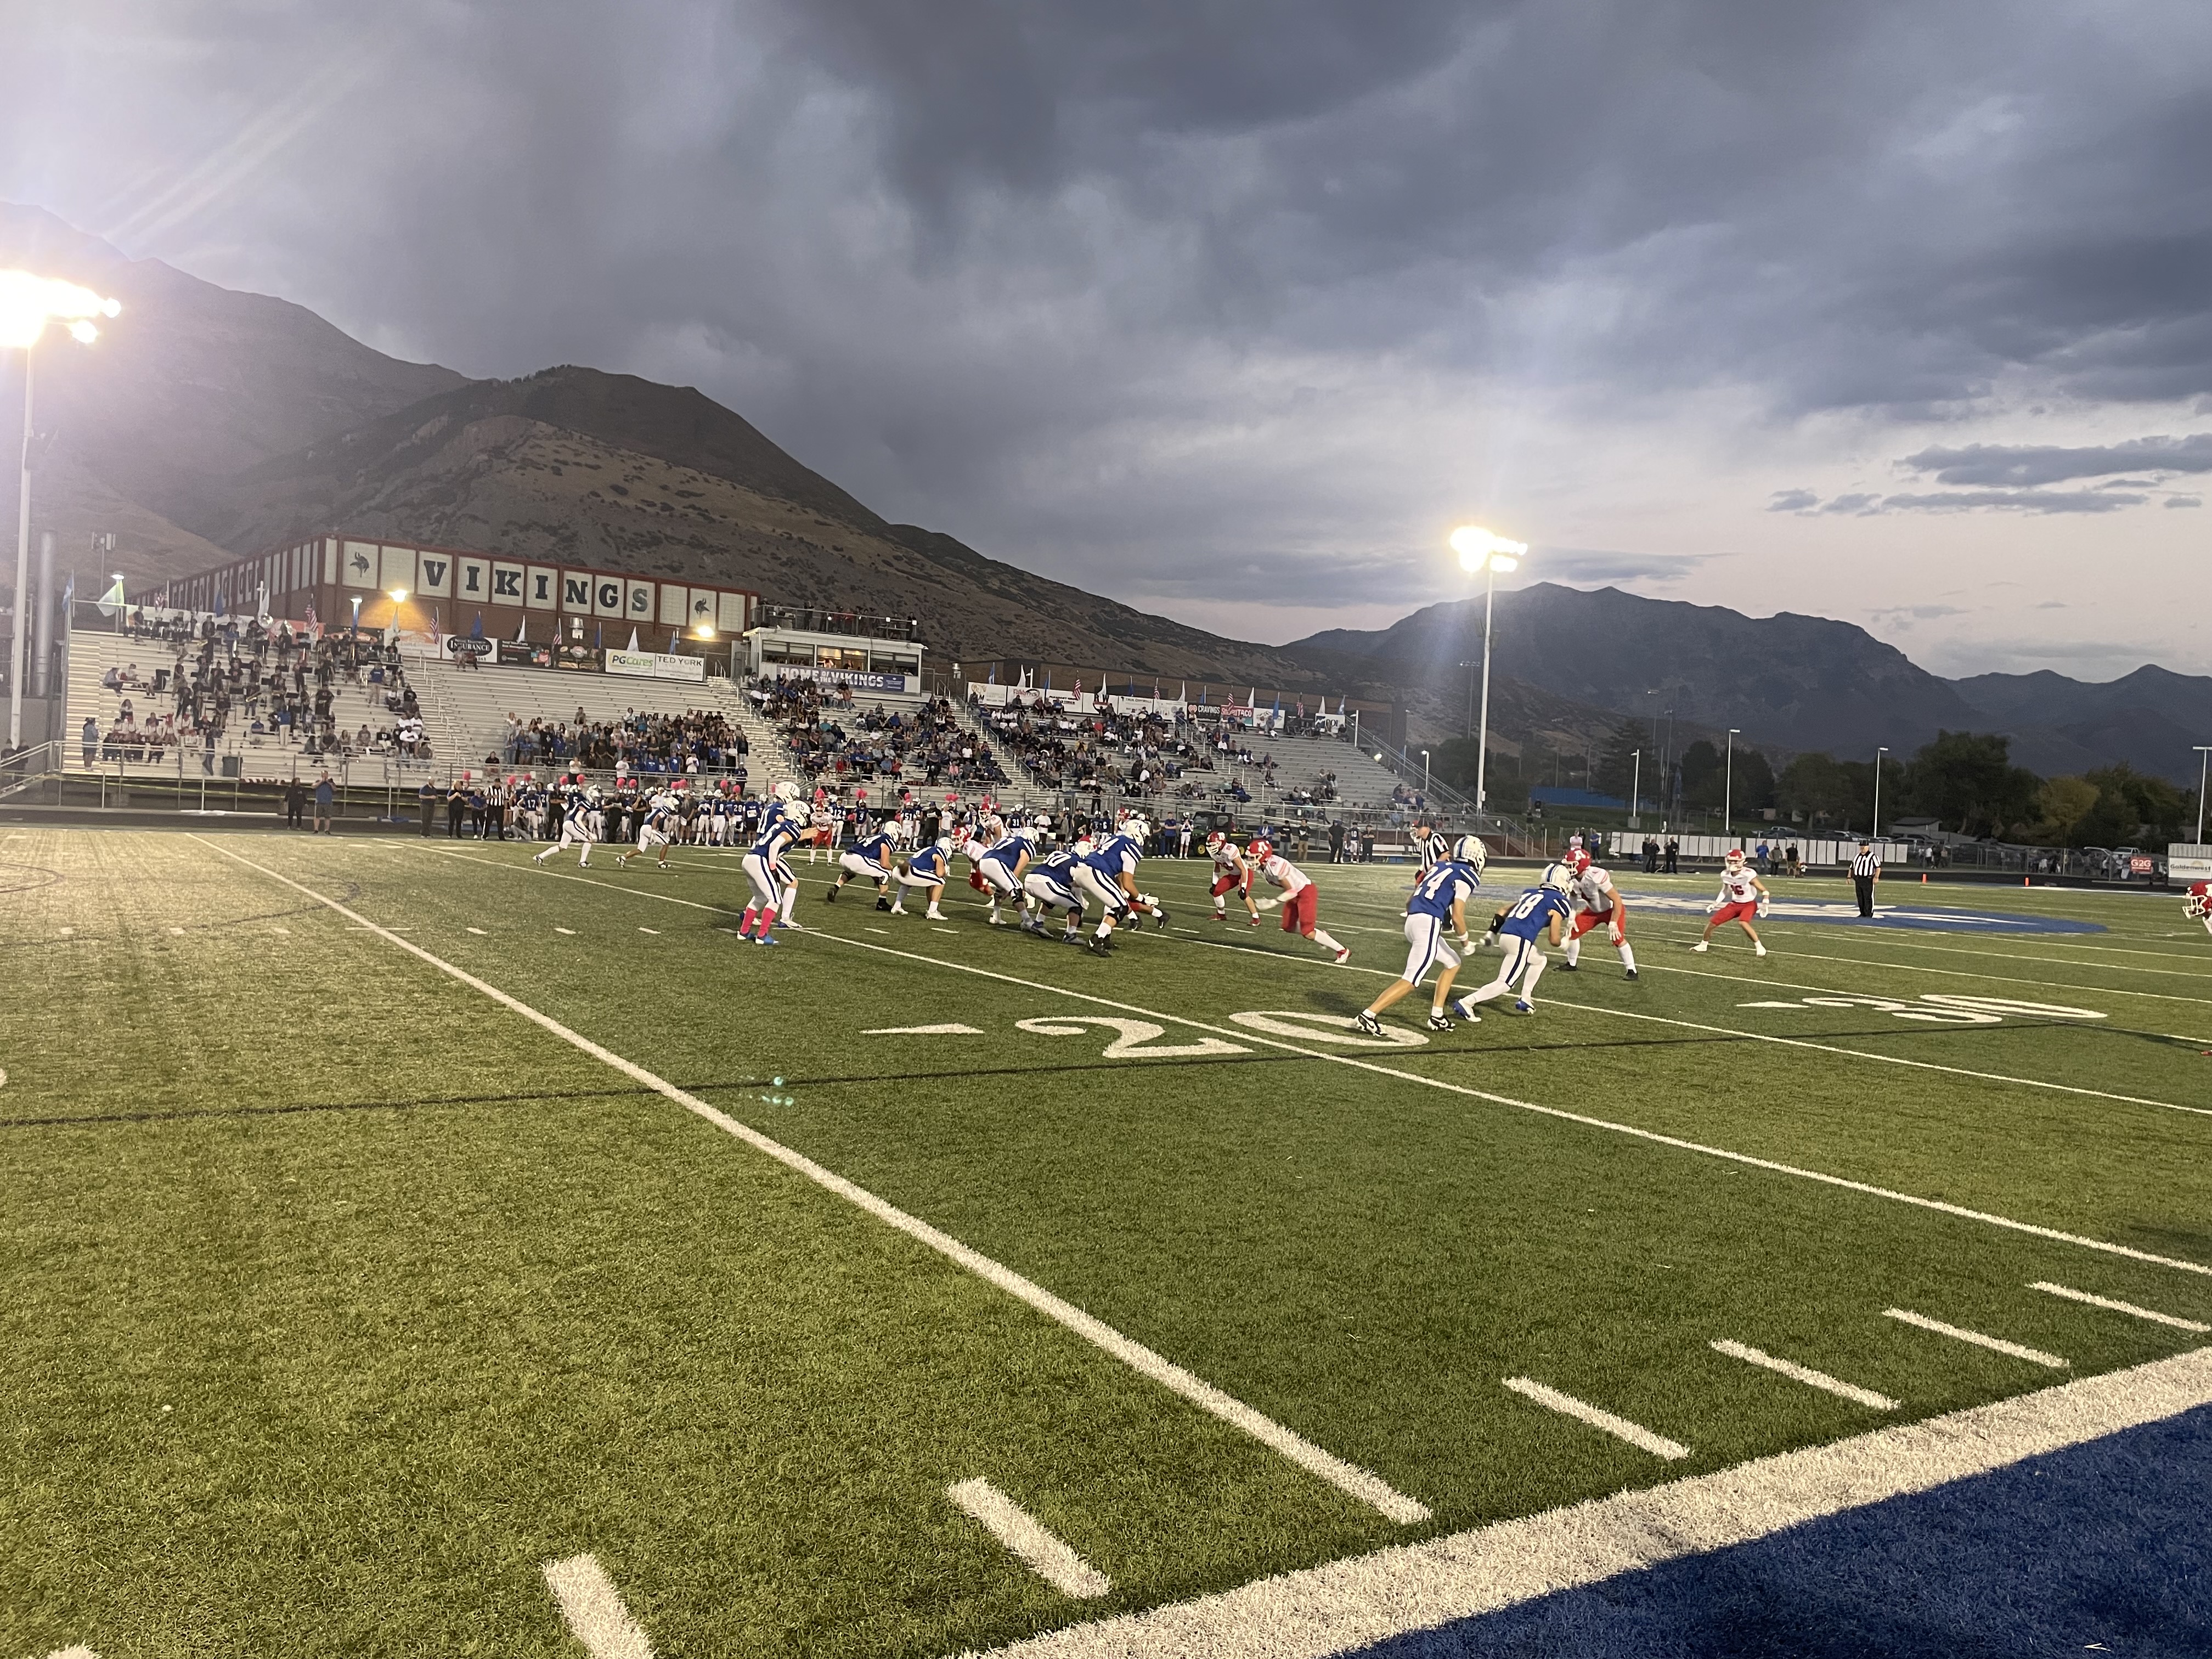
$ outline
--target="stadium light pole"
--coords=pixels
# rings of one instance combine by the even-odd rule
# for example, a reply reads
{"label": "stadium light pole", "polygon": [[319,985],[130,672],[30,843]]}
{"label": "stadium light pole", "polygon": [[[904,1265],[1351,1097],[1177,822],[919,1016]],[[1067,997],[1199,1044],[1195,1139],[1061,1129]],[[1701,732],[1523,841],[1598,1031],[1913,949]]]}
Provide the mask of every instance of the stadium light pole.
{"label": "stadium light pole", "polygon": [[94,317],[114,317],[121,309],[119,301],[60,279],[38,277],[21,270],[0,270],[0,348],[21,348],[23,363],[23,419],[19,479],[18,530],[9,672],[9,748],[21,748],[22,696],[29,607],[27,601],[31,514],[31,476],[33,452],[33,361],[35,346],[50,322],[62,321],[73,338],[88,345],[99,337]]}
{"label": "stadium light pole", "polygon": [[1640,769],[1641,751],[1640,748],[1632,753],[1634,767],[1632,777],[1631,810],[1627,826],[1632,829],[1640,828]]}
{"label": "stadium light pole", "polygon": [[1869,838],[1876,842],[1879,839],[1879,823],[1880,793],[1883,761],[1882,757],[1887,751],[1886,746],[1877,746],[1874,784],[1872,833]]}
{"label": "stadium light pole", "polygon": [[2212,767],[2212,746],[2198,745],[2195,748],[2200,755],[2200,775],[2199,809],[2195,844],[2203,845],[2204,839],[2205,811],[2205,789],[2209,767]]}
{"label": "stadium light pole", "polygon": [[1739,728],[1729,728],[1728,732],[1726,757],[1724,772],[1723,842],[1732,841],[1732,778],[1733,737],[1741,733]]}
{"label": "stadium light pole", "polygon": [[1424,763],[1424,795],[1430,791],[1431,766],[1430,751],[1425,749],[1420,751]]}
{"label": "stadium light pole", "polygon": [[1481,706],[1478,735],[1478,757],[1475,802],[1478,816],[1486,811],[1486,732],[1495,574],[1512,572],[1528,550],[1526,544],[1505,539],[1478,526],[1462,526],[1451,533],[1449,543],[1458,555],[1463,568],[1471,573],[1480,571],[1486,577],[1485,625],[1481,660]]}

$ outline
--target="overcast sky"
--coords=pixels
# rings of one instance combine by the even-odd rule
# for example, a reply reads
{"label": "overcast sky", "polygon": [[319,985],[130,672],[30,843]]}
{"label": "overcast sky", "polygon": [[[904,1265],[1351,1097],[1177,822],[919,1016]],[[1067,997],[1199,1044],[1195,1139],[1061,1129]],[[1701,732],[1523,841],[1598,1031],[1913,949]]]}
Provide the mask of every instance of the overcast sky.
{"label": "overcast sky", "polygon": [[568,361],[700,386],[885,514],[952,532],[988,553],[1237,635],[1276,641],[1463,594],[1442,538],[1471,520],[1534,544],[1528,577],[1857,621],[1942,673],[2045,668],[2106,678],[2146,661],[2212,668],[2212,8],[2197,0],[1991,4],[1615,0],[1444,5],[1418,0],[866,0],[381,4],[0,0],[0,194],[222,283],[284,295],[390,352],[503,377]]}

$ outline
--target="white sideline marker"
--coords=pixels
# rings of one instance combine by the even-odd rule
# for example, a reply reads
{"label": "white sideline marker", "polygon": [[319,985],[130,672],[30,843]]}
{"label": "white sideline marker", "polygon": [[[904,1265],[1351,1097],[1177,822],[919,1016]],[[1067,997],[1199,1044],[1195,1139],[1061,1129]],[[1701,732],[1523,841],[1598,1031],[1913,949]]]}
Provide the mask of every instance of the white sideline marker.
{"label": "white sideline marker", "polygon": [[1595,1406],[1524,1377],[1504,1378],[1503,1386],[1556,1412],[1572,1417],[1661,1458],[1673,1461],[1689,1457],[1690,1449]]}
{"label": "white sideline marker", "polygon": [[908,1035],[927,1036],[984,1035],[980,1028],[956,1023],[924,1025],[905,1028],[879,1028],[863,1031],[861,1035]]}
{"label": "white sideline marker", "polygon": [[2070,1366],[2070,1360],[2002,1339],[1962,1328],[1956,1327],[1909,1310],[1893,1308],[1884,1310],[1884,1316],[1910,1325],[1991,1350],[1997,1352],[2053,1369],[2063,1369]]}
{"label": "white sideline marker", "polygon": [[[1335,1489],[1405,1526],[1430,1519],[1428,1507],[1396,1491],[1381,1477],[1330,1453],[1004,1265],[564,1024],[498,988],[392,932],[364,923],[391,944],[684,1109],[994,1285],[1197,1407],[1241,1431]],[[313,900],[351,921],[364,921],[340,902],[194,834],[191,837],[210,850]]]}
{"label": "white sideline marker", "polygon": [[1897,1410],[1899,1401],[1844,1382],[1823,1372],[1788,1361],[1732,1340],[1712,1340],[1711,1347],[1723,1355],[1772,1370],[1776,1373],[1875,1410]]}
{"label": "white sideline marker", "polygon": [[983,1477],[976,1477],[947,1487],[948,1498],[991,1533],[1000,1544],[1063,1594],[1079,1599],[1094,1599],[1108,1594],[1111,1583],[1073,1550]]}
{"label": "white sideline marker", "polygon": [[630,1615],[617,1588],[593,1555],[586,1553],[543,1565],[543,1576],[561,1608],[569,1632],[594,1659],[653,1659],[649,1638]]}
{"label": "white sideline marker", "polygon": [[2052,1283],[2039,1281],[2031,1285],[2028,1288],[2086,1304],[2198,1334],[2212,1332],[2212,1325],[2158,1311]]}

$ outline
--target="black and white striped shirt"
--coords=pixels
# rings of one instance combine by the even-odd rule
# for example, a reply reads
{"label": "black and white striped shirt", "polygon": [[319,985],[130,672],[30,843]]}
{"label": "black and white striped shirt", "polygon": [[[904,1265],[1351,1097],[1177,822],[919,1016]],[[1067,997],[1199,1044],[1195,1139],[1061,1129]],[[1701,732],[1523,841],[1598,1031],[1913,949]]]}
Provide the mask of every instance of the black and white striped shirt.
{"label": "black and white striped shirt", "polygon": [[1432,830],[1415,838],[1418,855],[1423,872],[1446,860],[1450,855],[1450,843],[1441,831]]}
{"label": "black and white striped shirt", "polygon": [[1881,860],[1877,852],[1870,847],[1860,851],[1854,859],[1850,866],[1850,874],[1856,878],[1877,877],[1881,866]]}

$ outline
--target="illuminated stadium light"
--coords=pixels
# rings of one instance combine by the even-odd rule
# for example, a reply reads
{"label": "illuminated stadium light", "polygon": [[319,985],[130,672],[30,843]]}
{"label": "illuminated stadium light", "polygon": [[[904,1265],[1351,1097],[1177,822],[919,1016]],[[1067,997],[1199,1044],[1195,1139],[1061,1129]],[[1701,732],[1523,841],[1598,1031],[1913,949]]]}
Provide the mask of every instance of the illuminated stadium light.
{"label": "illuminated stadium light", "polygon": [[1484,574],[1486,580],[1486,603],[1481,682],[1481,709],[1479,732],[1475,803],[1478,814],[1486,808],[1486,738],[1492,628],[1495,574],[1513,572],[1528,552],[1528,544],[1503,538],[1483,527],[1468,524],[1451,532],[1449,540],[1466,572]]}
{"label": "illuminated stadium light", "polygon": [[0,348],[28,348],[37,343],[49,322],[62,321],[72,337],[87,344],[97,339],[99,330],[93,318],[112,318],[120,313],[120,301],[64,279],[39,277],[21,270],[0,270]]}

